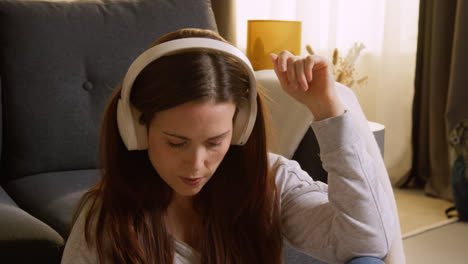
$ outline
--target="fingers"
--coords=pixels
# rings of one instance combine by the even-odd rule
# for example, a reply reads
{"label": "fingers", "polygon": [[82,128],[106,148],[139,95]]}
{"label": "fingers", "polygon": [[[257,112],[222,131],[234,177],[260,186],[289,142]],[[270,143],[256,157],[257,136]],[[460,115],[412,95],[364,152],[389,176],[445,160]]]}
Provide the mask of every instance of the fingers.
{"label": "fingers", "polygon": [[299,57],[295,56],[288,51],[282,51],[279,55],[271,54],[272,62],[273,60],[274,69],[283,87],[288,90],[294,90],[298,88],[303,86],[298,84],[298,80],[303,80],[302,74],[303,72],[303,67],[301,67],[302,63]]}
{"label": "fingers", "polygon": [[289,90],[295,90],[300,89],[306,91],[309,89],[309,85],[312,81],[314,72],[329,67],[328,61],[323,57],[315,55],[303,57],[296,56],[288,51],[282,51],[279,55],[271,54],[271,56],[275,71],[283,87]]}
{"label": "fingers", "polygon": [[278,59],[278,64],[280,71],[285,72],[286,72],[288,68],[287,69],[288,60],[289,58],[294,57],[294,55],[288,51],[283,51],[279,54]]}
{"label": "fingers", "polygon": [[271,54],[272,61],[274,66],[274,69],[283,86],[288,89],[293,90],[299,89],[306,90],[308,89],[308,80],[312,80],[312,70],[313,64],[311,59],[307,57],[305,58],[301,58],[292,54],[288,51],[282,51],[279,55]]}
{"label": "fingers", "polygon": [[295,74],[296,74],[295,78],[297,83],[298,83],[299,87],[306,91],[308,88],[308,83],[306,79],[306,74],[304,66],[304,60],[300,59],[301,60],[297,60],[295,64]]}
{"label": "fingers", "polygon": [[293,57],[288,57],[287,62],[287,73],[288,81],[291,87],[292,88],[296,88],[294,87],[296,84],[296,69],[295,65],[296,59]]}
{"label": "fingers", "polygon": [[274,68],[274,70],[283,88],[286,88],[288,84],[288,79],[286,71],[283,71],[281,68],[278,55],[271,53],[273,54],[270,54]]}
{"label": "fingers", "polygon": [[311,82],[313,78],[312,70],[313,70],[314,65],[314,61],[311,56],[307,56],[305,60],[304,66],[304,70],[307,81],[307,82]]}

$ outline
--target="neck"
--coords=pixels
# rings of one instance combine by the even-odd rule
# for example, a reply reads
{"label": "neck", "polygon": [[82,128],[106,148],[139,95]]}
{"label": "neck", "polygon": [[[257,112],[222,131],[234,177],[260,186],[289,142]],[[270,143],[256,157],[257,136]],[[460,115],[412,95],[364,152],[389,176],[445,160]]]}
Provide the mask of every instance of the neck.
{"label": "neck", "polygon": [[193,205],[194,197],[188,196],[182,196],[174,192],[174,194],[170,203],[169,204],[169,209],[178,211],[182,211],[189,212],[193,211]]}
{"label": "neck", "polygon": [[199,244],[199,234],[201,226],[200,225],[200,219],[193,207],[193,197],[188,197],[180,196],[175,194],[168,207],[167,212],[166,219],[166,223],[168,231],[172,236],[180,241],[184,242],[189,245],[194,249],[198,249]]}

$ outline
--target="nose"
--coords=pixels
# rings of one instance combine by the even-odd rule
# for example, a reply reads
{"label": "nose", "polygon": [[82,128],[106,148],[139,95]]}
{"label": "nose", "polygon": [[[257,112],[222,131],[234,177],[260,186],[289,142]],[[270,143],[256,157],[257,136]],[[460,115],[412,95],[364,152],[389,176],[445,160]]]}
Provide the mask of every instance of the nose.
{"label": "nose", "polygon": [[203,148],[199,147],[190,152],[189,155],[186,160],[186,164],[191,174],[195,174],[201,170],[204,165],[205,159],[206,161],[206,152]]}

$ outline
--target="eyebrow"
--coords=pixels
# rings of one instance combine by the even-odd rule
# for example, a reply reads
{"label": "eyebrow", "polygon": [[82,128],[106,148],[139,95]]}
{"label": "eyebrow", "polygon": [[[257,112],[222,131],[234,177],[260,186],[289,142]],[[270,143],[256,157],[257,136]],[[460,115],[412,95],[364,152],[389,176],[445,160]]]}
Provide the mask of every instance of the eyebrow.
{"label": "eyebrow", "polygon": [[[190,140],[190,138],[187,138],[187,137],[163,131],[164,134],[170,136],[185,140]],[[208,138],[208,140],[214,140],[220,138],[224,136],[230,132],[230,130],[227,131],[219,135],[212,137]]]}

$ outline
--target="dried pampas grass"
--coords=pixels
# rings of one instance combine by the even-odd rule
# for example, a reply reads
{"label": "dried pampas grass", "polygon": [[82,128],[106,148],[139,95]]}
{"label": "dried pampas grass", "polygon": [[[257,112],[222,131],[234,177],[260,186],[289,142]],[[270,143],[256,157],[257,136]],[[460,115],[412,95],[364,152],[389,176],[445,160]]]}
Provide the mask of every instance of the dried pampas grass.
{"label": "dried pampas grass", "polygon": [[[345,58],[341,57],[337,48],[334,49],[332,57],[332,63],[333,73],[335,77],[335,81],[343,84],[351,88],[356,85],[358,86],[362,86],[367,84],[368,78],[367,76],[359,77],[357,72],[355,68],[355,64],[360,55],[361,51],[365,48],[364,44],[360,43],[354,43],[351,49],[349,49]],[[316,54],[310,45],[306,45],[306,50],[311,56]]]}

